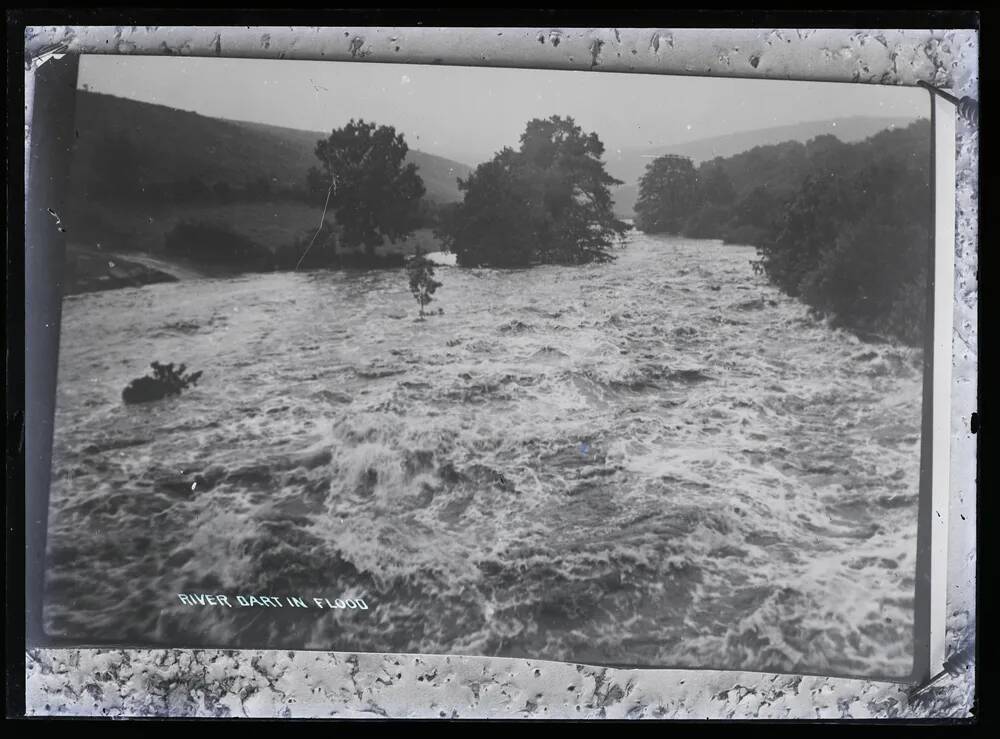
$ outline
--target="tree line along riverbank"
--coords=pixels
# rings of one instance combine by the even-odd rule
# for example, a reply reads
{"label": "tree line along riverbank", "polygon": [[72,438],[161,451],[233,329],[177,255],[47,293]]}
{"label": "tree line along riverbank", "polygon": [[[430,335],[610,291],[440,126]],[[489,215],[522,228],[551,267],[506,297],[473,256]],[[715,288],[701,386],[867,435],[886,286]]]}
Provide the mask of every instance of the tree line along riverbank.
{"label": "tree line along riverbank", "polygon": [[[460,266],[524,267],[539,264],[571,265],[613,260],[630,226],[614,212],[614,190],[625,184],[607,174],[600,136],[581,129],[571,117],[528,120],[517,147],[505,147],[474,169],[410,150],[403,136],[390,126],[355,120],[323,137],[295,131],[295,157],[288,154],[290,144],[267,145],[268,127],[217,121],[196,114],[84,93],[84,132],[72,173],[74,204],[64,285],[66,294],[203,276],[304,268],[401,268],[413,253],[452,250]],[[689,158],[667,154],[652,160],[640,180],[633,225],[644,232],[753,245],[759,253],[752,267],[780,288],[846,328],[916,345],[922,343],[930,243],[929,121],[921,120],[907,127],[887,130],[860,142],[846,143],[832,135],[754,148],[696,166]],[[211,182],[190,164],[190,172],[151,142],[150,135],[163,128],[163,114],[172,118],[174,145],[200,140],[218,178]],[[281,176],[254,176],[254,163],[235,155],[248,137],[258,144],[260,172],[277,171]],[[93,115],[111,105],[120,115],[113,130],[103,130]],[[306,140],[313,142],[310,160],[300,152]]]}

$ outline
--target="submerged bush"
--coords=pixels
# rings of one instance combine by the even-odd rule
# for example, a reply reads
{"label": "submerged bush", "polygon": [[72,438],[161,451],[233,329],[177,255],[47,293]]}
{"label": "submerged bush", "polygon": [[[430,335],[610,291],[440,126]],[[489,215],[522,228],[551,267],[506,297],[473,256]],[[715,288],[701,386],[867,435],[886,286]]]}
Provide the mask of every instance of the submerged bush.
{"label": "submerged bush", "polygon": [[186,365],[181,363],[177,368],[173,363],[165,365],[154,361],[150,365],[154,372],[153,376],[148,375],[132,380],[122,393],[123,401],[127,404],[132,404],[156,401],[171,396],[179,395],[181,391],[197,384],[203,372],[185,373]]}
{"label": "submerged bush", "polygon": [[423,319],[425,306],[432,302],[432,295],[442,284],[434,278],[434,265],[424,254],[422,249],[418,246],[414,255],[407,260],[407,269],[410,290],[420,307],[420,318]]}

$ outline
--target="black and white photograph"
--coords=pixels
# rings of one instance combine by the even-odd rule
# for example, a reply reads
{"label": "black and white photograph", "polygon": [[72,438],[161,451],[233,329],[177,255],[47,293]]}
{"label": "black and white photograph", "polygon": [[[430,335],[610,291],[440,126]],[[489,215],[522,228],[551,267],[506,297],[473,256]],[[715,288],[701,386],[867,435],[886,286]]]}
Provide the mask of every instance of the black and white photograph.
{"label": "black and white photograph", "polygon": [[442,65],[109,55],[80,58],[67,212],[58,214],[66,237],[44,588],[44,631],[55,644],[310,650],[512,657],[611,666],[765,671],[905,680],[914,670],[923,405],[934,243],[931,105],[927,91],[903,86]]}

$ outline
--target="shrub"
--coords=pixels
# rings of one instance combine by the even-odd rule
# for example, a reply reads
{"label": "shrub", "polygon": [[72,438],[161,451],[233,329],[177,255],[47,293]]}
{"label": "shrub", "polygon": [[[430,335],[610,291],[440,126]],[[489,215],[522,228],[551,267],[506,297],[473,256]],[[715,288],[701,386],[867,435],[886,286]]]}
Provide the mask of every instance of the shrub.
{"label": "shrub", "polygon": [[415,253],[406,262],[410,290],[420,307],[420,319],[424,318],[424,307],[432,301],[432,296],[441,283],[434,278],[434,264],[424,256],[422,249],[418,246]]}
{"label": "shrub", "polygon": [[182,364],[175,368],[173,363],[165,365],[154,361],[150,365],[154,372],[152,376],[147,375],[143,377],[132,380],[122,393],[123,401],[127,404],[135,404],[155,401],[168,397],[178,395],[186,388],[196,385],[203,372],[185,373],[186,365]]}

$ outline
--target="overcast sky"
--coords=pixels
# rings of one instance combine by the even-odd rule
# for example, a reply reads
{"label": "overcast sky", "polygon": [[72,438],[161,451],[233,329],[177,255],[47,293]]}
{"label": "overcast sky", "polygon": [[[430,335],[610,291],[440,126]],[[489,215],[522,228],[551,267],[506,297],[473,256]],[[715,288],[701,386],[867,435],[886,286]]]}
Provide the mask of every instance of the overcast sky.
{"label": "overcast sky", "polygon": [[608,73],[364,63],[127,56],[83,56],[78,83],[96,91],[198,112],[204,115],[326,132],[356,117],[396,126],[413,148],[476,165],[505,145],[515,146],[526,122],[533,117],[570,114],[586,131],[596,131],[610,152],[619,148],[670,145],[737,132],[807,121],[835,120],[853,116],[918,117],[930,115],[927,93],[919,89],[857,84],[794,82]]}

